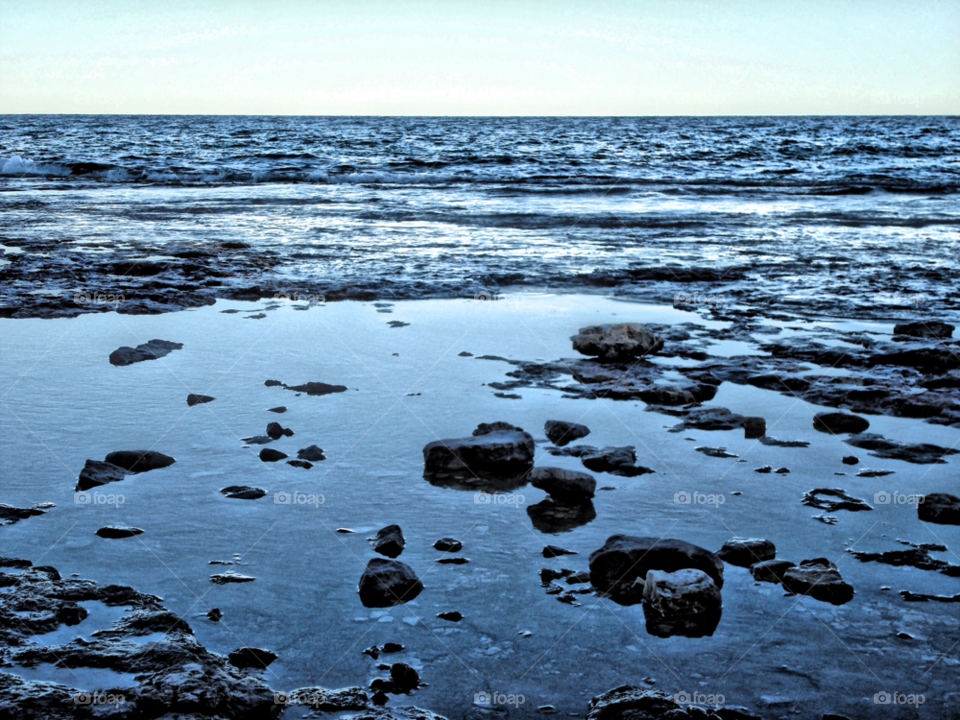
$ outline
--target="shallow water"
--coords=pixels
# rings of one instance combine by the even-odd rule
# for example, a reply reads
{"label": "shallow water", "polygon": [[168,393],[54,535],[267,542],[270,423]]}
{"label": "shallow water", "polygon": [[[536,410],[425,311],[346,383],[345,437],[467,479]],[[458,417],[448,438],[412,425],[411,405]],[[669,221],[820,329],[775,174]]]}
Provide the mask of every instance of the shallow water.
{"label": "shallow water", "polygon": [[[198,310],[157,316],[87,315],[70,320],[0,320],[0,469],[4,502],[21,506],[52,500],[57,508],[2,529],[5,552],[104,583],[119,583],[162,596],[168,608],[185,616],[201,643],[222,654],[243,645],[271,648],[281,656],[264,674],[274,689],[362,684],[383,673],[361,649],[388,641],[403,643],[406,651],[380,660],[410,662],[426,682],[411,702],[452,717],[460,717],[480,691],[525,697],[510,714],[529,715],[545,703],[582,716],[590,697],[623,683],[641,684],[647,676],[666,691],[725,695],[726,701],[775,716],[792,700],[808,715],[829,711],[870,718],[877,691],[925,694],[919,717],[939,717],[958,702],[955,680],[960,659],[957,605],[903,602],[896,591],[954,594],[958,580],[940,574],[855,561],[845,549],[894,550],[897,539],[947,544],[943,558],[956,563],[960,528],[920,523],[914,507],[875,504],[874,492],[924,494],[956,488],[957,459],[937,466],[878,460],[810,427],[816,406],[758,388],[724,384],[711,404],[766,418],[768,436],[812,442],[809,448],[773,448],[742,437],[742,432],[666,431],[677,419],[646,411],[641,401],[567,399],[554,391],[521,387],[519,400],[497,398],[486,384],[505,380],[506,363],[457,355],[462,351],[533,361],[573,357],[568,337],[583,325],[620,321],[664,323],[701,322],[694,313],[594,296],[506,294],[503,300],[397,301],[386,315],[366,301],[325,304],[297,312],[292,306],[229,302]],[[583,595],[575,608],[543,593],[539,567],[587,569],[587,556],[613,533],[677,537],[714,550],[732,536],[767,537],[787,560],[829,556],[858,594],[844,607],[785,596],[779,586],[754,583],[747,570],[726,566],[721,623],[711,638],[655,637],[646,632],[642,610]],[[526,509],[545,496],[528,485],[510,503],[483,503],[473,493],[433,486],[422,479],[422,447],[431,440],[468,435],[479,422],[509,421],[541,438],[548,418],[583,422],[592,429],[584,444],[637,446],[638,462],[657,471],[635,479],[600,474],[595,519],[566,533],[545,536],[532,527]],[[365,538],[388,523],[400,523],[408,544],[400,559],[416,569],[427,589],[412,603],[383,611],[362,608],[355,586],[372,551]],[[115,504],[74,504],[75,477],[87,458],[102,459],[110,450],[152,448],[176,457],[177,464],[100,488]],[[261,462],[240,440],[276,420],[297,434],[270,444],[290,455],[315,442],[328,457],[309,470]],[[906,419],[870,416],[871,431],[902,441],[956,445],[960,430]],[[805,490],[839,486],[874,506],[873,512],[839,513],[834,527],[810,519],[820,511],[800,505]],[[115,368],[106,361],[111,350],[155,338],[184,342],[184,348],[156,361]],[[344,392],[315,398],[263,384],[265,380],[344,384]],[[467,565],[437,565],[433,541],[446,535],[462,538]],[[235,483],[263,487],[269,495],[256,501],[226,499],[217,490]],[[136,538],[106,541],[93,533],[107,523],[144,528]],[[275,492],[323,494],[322,505],[277,504]],[[258,578],[252,583],[213,586],[208,576],[230,569]],[[719,506],[676,504],[676,492],[723,495]],[[537,464],[580,469],[576,458],[547,456],[539,443]],[[580,554],[546,561],[539,552],[545,544],[561,545]],[[723,446],[740,458],[718,459],[694,452],[700,445]],[[184,398],[191,392],[216,396],[215,402],[188,408]],[[855,477],[862,466],[896,471],[883,479]],[[752,470],[764,464],[790,467],[789,475],[760,475]],[[464,621],[450,624],[435,615],[460,610]],[[203,617],[212,606],[225,613],[219,624]],[[839,461],[852,452],[862,459],[854,470]],[[209,565],[240,553],[236,566]],[[279,404],[290,409],[280,416],[265,410]],[[264,308],[264,320],[244,319]],[[390,319],[411,324],[390,329]]]}

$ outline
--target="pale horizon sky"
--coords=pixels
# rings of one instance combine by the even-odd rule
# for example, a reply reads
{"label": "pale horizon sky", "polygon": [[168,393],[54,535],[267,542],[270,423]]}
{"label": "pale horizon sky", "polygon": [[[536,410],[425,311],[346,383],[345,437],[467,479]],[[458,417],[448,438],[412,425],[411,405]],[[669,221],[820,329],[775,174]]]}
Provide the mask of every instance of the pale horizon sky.
{"label": "pale horizon sky", "polygon": [[326,115],[689,115],[960,114],[960,0],[833,0],[614,2],[442,2],[409,0],[232,2],[87,0],[83,2],[0,0],[0,113],[104,113]]}

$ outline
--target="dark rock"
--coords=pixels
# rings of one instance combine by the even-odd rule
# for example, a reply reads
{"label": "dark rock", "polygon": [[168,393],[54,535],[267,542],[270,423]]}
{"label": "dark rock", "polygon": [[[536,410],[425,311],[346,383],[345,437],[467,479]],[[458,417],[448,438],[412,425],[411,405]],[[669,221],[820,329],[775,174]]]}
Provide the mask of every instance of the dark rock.
{"label": "dark rock", "polygon": [[369,561],[359,581],[359,592],[361,601],[365,607],[389,607],[408,602],[418,596],[423,589],[423,585],[411,568],[400,561],[375,558]]}
{"label": "dark rock", "polygon": [[817,488],[805,493],[802,501],[804,505],[814,507],[832,512],[839,510],[858,511],[869,511],[874,509],[864,501],[849,495],[843,490],[838,488]]}
{"label": "dark rock", "polygon": [[814,416],[813,423],[813,427],[820,432],[836,434],[843,433],[859,433],[863,432],[869,428],[869,422],[865,419],[858,416],[840,412],[829,412],[825,413],[819,413]]}
{"label": "dark rock", "polygon": [[212,608],[207,612],[207,616],[211,621],[215,622],[219,622],[222,618],[223,614],[219,608]]}
{"label": "dark rock", "polygon": [[410,323],[394,320],[387,323],[391,328],[399,328],[404,327],[409,325]]}
{"label": "dark rock", "polygon": [[276,440],[284,436],[291,436],[295,434],[290,428],[284,428],[279,422],[270,422],[266,428],[266,434],[272,439]]}
{"label": "dark rock", "polygon": [[806,441],[786,440],[780,440],[776,438],[764,436],[758,439],[760,443],[767,446],[778,447],[803,448],[809,447],[810,442]]}
{"label": "dark rock", "polygon": [[466,558],[462,557],[443,557],[435,561],[440,564],[453,564],[457,565],[466,564],[470,561]]}
{"label": "dark rock", "polygon": [[687,405],[697,401],[695,396],[691,389],[679,388],[672,386],[656,386],[639,391],[638,396],[642,401],[648,404],[670,406]]}
{"label": "dark rock", "polygon": [[547,534],[553,534],[567,532],[587,524],[596,518],[596,511],[590,499],[567,503],[548,497],[540,502],[527,507],[526,511],[534,527],[540,532]]}
{"label": "dark rock", "polygon": [[896,324],[892,333],[896,336],[907,336],[916,338],[947,339],[951,338],[956,326],[937,320],[931,320],[929,321],[921,321],[909,323]]}
{"label": "dark rock", "polygon": [[299,460],[288,460],[286,464],[304,469],[311,469],[313,466],[313,464],[307,461]]}
{"label": "dark rock", "polygon": [[371,657],[375,660],[378,659],[381,652],[381,647],[375,645],[362,650],[362,654],[367,655]]}
{"label": "dark rock", "polygon": [[777,468],[774,472],[777,474],[789,474],[790,472],[789,468],[783,467],[779,468]]}
{"label": "dark rock", "polygon": [[546,584],[558,579],[573,575],[573,571],[568,569],[555,570],[548,568],[541,568],[539,573],[541,582]]}
{"label": "dark rock", "polygon": [[595,697],[590,701],[587,720],[655,720],[661,718],[676,718],[686,720],[682,706],[677,703],[673,697],[662,691],[654,689],[643,689],[628,685],[623,685]]}
{"label": "dark rock", "polygon": [[960,356],[952,349],[945,347],[931,347],[876,354],[867,359],[866,364],[869,368],[881,365],[896,366],[913,368],[925,373],[944,374],[960,367]]}
{"label": "dark rock", "polygon": [[444,620],[452,622],[460,622],[463,618],[462,614],[456,611],[448,611],[446,612],[437,613],[437,617]]}
{"label": "dark rock", "polygon": [[869,477],[867,478],[883,477],[894,473],[896,471],[886,470],[875,470],[868,468],[863,468],[856,473],[856,477]]}
{"label": "dark rock", "polygon": [[227,584],[252,582],[256,579],[255,577],[243,575],[232,571],[227,571],[223,573],[211,575],[210,578],[212,583],[219,585]]}
{"label": "dark rock", "polygon": [[621,447],[606,447],[580,456],[581,462],[585,467],[596,472],[605,472],[619,476],[632,477],[654,472],[649,468],[636,465],[636,456],[634,448],[629,446]]}
{"label": "dark rock", "polygon": [[567,555],[574,555],[578,554],[578,552],[566,550],[557,546],[548,545],[543,548],[542,552],[543,558],[552,558]]}
{"label": "dark rock", "polygon": [[382,689],[377,689],[374,693],[370,700],[373,705],[381,707],[386,705],[389,699],[386,693]]}
{"label": "dark rock", "polygon": [[262,462],[276,462],[280,460],[285,459],[289,456],[284,453],[271,448],[263,448],[259,453],[259,457]]}
{"label": "dark rock", "polygon": [[296,386],[283,386],[288,390],[305,393],[311,396],[321,396],[334,393],[344,392],[349,388],[341,385],[332,385],[320,382],[309,382],[304,384]]}
{"label": "dark rock", "polygon": [[744,418],[743,425],[745,438],[750,439],[763,438],[766,432],[766,423],[764,418],[750,416]]}
{"label": "dark rock", "polygon": [[479,476],[487,474],[514,474],[526,472],[532,464],[535,447],[533,437],[519,429],[502,422],[488,425],[482,423],[471,437],[435,441],[427,444],[423,449],[425,468],[426,473],[470,473]]}
{"label": "dark rock", "polygon": [[248,647],[241,647],[229,653],[228,658],[229,663],[235,667],[240,668],[255,668],[260,669],[265,668],[271,664],[278,656],[270,650]]}
{"label": "dark rock", "polygon": [[655,353],[663,348],[663,340],[657,337],[642,324],[622,323],[581,328],[578,335],[572,337],[573,349],[581,354],[598,357],[602,360],[616,360],[636,358]]}
{"label": "dark rock", "polygon": [[544,427],[547,438],[556,446],[564,446],[575,440],[582,438],[589,435],[590,431],[588,427],[581,424],[555,420],[547,420]]}
{"label": "dark rock", "polygon": [[795,567],[795,563],[785,560],[772,559],[755,563],[750,566],[751,574],[755,580],[765,582],[770,582],[778,584],[782,582],[783,573],[790,568]]}
{"label": "dark rock", "polygon": [[725,458],[734,458],[739,457],[735,454],[731,453],[724,447],[708,447],[705,446],[701,447],[696,447],[695,450],[704,454],[710,457]]}
{"label": "dark rock", "polygon": [[108,463],[123,468],[132,473],[140,473],[170,466],[176,462],[174,458],[153,450],[138,450],[134,451],[117,451],[109,453],[104,460]]}
{"label": "dark rock", "polygon": [[174,350],[182,349],[183,344],[174,342],[154,339],[144,344],[139,345],[135,348],[124,346],[112,352],[109,357],[110,363],[116,366],[126,366],[143,361],[157,359],[165,356]]}
{"label": "dark rock", "polygon": [[269,379],[264,382],[264,386],[271,387],[281,386],[284,384],[278,380]]}
{"label": "dark rock", "polygon": [[717,554],[724,562],[741,567],[749,567],[758,562],[773,559],[776,554],[775,544],[768,540],[753,538],[734,538],[724,543],[724,544]]}
{"label": "dark rock", "polygon": [[382,647],[382,652],[389,654],[394,653],[400,652],[403,650],[403,646],[401,644],[392,642],[386,642]]}
{"label": "dark rock", "polygon": [[923,521],[939,524],[960,525],[960,498],[946,493],[934,493],[925,496],[923,502],[918,505],[918,518]]}
{"label": "dark rock", "polygon": [[960,450],[924,443],[917,444],[905,443],[886,439],[881,434],[865,433],[847,438],[844,442],[855,447],[866,450],[873,456],[886,459],[896,459],[918,464],[943,464],[947,462],[943,458],[951,455],[960,454]]}
{"label": "dark rock", "polygon": [[405,541],[400,526],[393,524],[383,528],[377,532],[376,537],[369,539],[374,551],[390,558],[396,558],[401,554],[405,546]]}
{"label": "dark rock", "polygon": [[557,500],[574,503],[583,501],[594,497],[596,488],[596,481],[592,476],[586,473],[551,467],[536,467],[529,473],[528,478],[533,487],[543,490]]}
{"label": "dark rock", "polygon": [[842,460],[843,464],[850,465],[856,465],[859,463],[859,459],[855,456],[845,456]]}
{"label": "dark rock", "polygon": [[220,492],[229,498],[240,499],[257,499],[266,495],[266,491],[260,488],[248,486],[229,486],[221,489]]}
{"label": "dark rock", "polygon": [[434,543],[433,547],[438,550],[444,552],[459,552],[462,548],[462,544],[459,540],[452,538],[441,538]]}
{"label": "dark rock", "polygon": [[765,465],[757,468],[756,467],[754,471],[758,473],[768,474],[772,472],[773,468],[769,465]]}
{"label": "dark rock", "polygon": [[674,428],[677,432],[686,429],[719,430],[729,430],[742,427],[745,417],[732,412],[727,408],[712,406],[710,407],[695,407],[684,415],[681,423]]}
{"label": "dark rock", "polygon": [[811,382],[801,377],[781,376],[773,374],[762,374],[746,378],[747,383],[756,387],[782,392],[786,391],[795,392],[802,392],[808,388]]}
{"label": "dark rock", "polygon": [[200,404],[207,403],[213,401],[217,398],[200,394],[194,394],[192,393],[187,395],[187,404],[191,407],[195,405]]}
{"label": "dark rock", "polygon": [[297,455],[298,459],[314,462],[325,460],[324,451],[316,445],[311,445],[306,448],[298,450]]}
{"label": "dark rock", "polygon": [[266,435],[257,435],[255,436],[250,436],[241,438],[241,441],[247,444],[266,444],[272,442],[274,439]]}
{"label": "dark rock", "polygon": [[783,573],[782,585],[788,592],[809,597],[836,605],[844,604],[854,598],[854,588],[843,580],[835,565],[824,557],[810,560],[801,561],[798,567],[788,569]]}
{"label": "dark rock", "polygon": [[686,568],[672,572],[666,572],[659,570],[650,570],[646,575],[642,597],[644,604],[661,616],[668,619],[693,615],[709,612],[714,613],[720,609],[722,603],[720,590],[710,576],[700,570]]}
{"label": "dark rock", "polygon": [[408,693],[418,688],[420,683],[419,675],[413,667],[404,663],[394,663],[390,668],[390,679],[393,685],[395,693],[404,694]]}
{"label": "dark rock", "polygon": [[9,505],[10,504],[0,503],[0,525],[10,525],[27,518],[44,514],[47,508],[52,506],[52,504],[44,503],[38,504],[28,508],[21,508]]}
{"label": "dark rock", "polygon": [[285,413],[287,411],[287,407],[285,406],[276,406],[278,407],[269,408],[268,411],[271,412],[279,414]]}
{"label": "dark rock", "polygon": [[143,530],[134,527],[106,526],[97,530],[96,533],[99,537],[104,538],[115,539],[132,537],[143,533]]}
{"label": "dark rock", "polygon": [[473,354],[467,351],[461,351],[458,355],[458,356],[463,357],[471,357],[474,355]]}
{"label": "dark rock", "polygon": [[77,491],[83,491],[110,483],[122,480],[129,474],[127,470],[108,462],[92,460],[88,459],[80,473],[76,487]]}
{"label": "dark rock", "polygon": [[637,579],[644,580],[649,570],[662,570],[668,572],[689,568],[701,570],[711,577],[720,589],[723,585],[723,563],[717,555],[703,548],[681,540],[661,538],[612,535],[602,547],[591,554],[589,560],[592,586],[616,599],[636,599],[636,590],[632,587]]}

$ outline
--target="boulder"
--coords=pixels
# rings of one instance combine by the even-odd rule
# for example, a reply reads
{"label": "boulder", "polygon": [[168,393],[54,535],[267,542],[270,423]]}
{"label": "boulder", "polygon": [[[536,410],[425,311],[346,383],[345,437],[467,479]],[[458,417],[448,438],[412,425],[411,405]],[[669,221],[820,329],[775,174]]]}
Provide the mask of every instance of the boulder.
{"label": "boulder", "polygon": [[117,349],[110,354],[109,361],[113,366],[126,366],[143,361],[157,359],[165,356],[174,350],[182,349],[182,343],[153,339],[146,343],[133,348],[125,346]]}
{"label": "boulder", "polygon": [[249,647],[241,647],[229,653],[228,658],[228,662],[235,667],[240,668],[251,668],[264,669],[277,659],[277,654],[269,650]]}
{"label": "boulder", "polygon": [[955,325],[935,320],[895,324],[893,332],[894,336],[907,336],[917,338],[942,339],[950,339],[955,329]]}
{"label": "boulder", "polygon": [[764,418],[752,416],[744,417],[743,423],[744,435],[746,439],[754,439],[764,437],[766,433],[766,423]]}
{"label": "boulder", "polygon": [[854,595],[854,588],[844,581],[836,567],[832,562],[825,558],[801,561],[798,567],[790,568],[783,573],[782,585],[788,592],[811,597],[815,599],[836,605],[840,605],[850,601]]}
{"label": "boulder", "polygon": [[423,449],[425,472],[430,473],[457,472],[478,474],[518,474],[527,471],[532,465],[535,447],[533,437],[521,429],[505,423],[480,424],[471,437],[441,440],[428,443]]}
{"label": "boulder", "polygon": [[528,478],[533,486],[544,491],[557,500],[574,503],[588,500],[594,496],[596,488],[596,482],[591,474],[552,467],[536,467],[529,473]]}
{"label": "boulder", "polygon": [[401,561],[375,558],[369,561],[360,579],[358,588],[361,601],[365,607],[389,607],[408,602],[418,596],[423,589],[423,585],[412,569]]}
{"label": "boulder", "polygon": [[262,448],[259,454],[259,457],[262,462],[276,462],[280,460],[285,459],[289,456],[284,453],[271,448]]}
{"label": "boulder", "polygon": [[174,458],[153,450],[136,450],[132,451],[117,451],[109,453],[104,460],[108,463],[123,468],[132,473],[139,473],[170,466],[176,462]]}
{"label": "boulder", "polygon": [[605,472],[619,476],[632,477],[654,472],[650,468],[636,465],[636,454],[633,446],[625,446],[621,447],[606,447],[580,456],[581,462],[585,467],[596,472]]}
{"label": "boulder", "polygon": [[813,421],[813,427],[817,430],[821,432],[836,434],[841,433],[858,433],[863,432],[869,428],[869,421],[861,417],[841,412],[826,412],[815,414]]}
{"label": "boulder", "polygon": [[796,566],[793,562],[781,559],[772,559],[754,563],[750,567],[751,574],[756,581],[769,582],[780,584],[785,571]]}
{"label": "boulder", "polygon": [[187,399],[188,406],[192,407],[198,404],[202,404],[210,402],[215,400],[215,397],[198,394],[188,394]]}
{"label": "boulder", "polygon": [[671,572],[666,572],[659,570],[650,570],[646,575],[643,592],[643,602],[660,615],[666,618],[676,618],[718,611],[722,604],[720,590],[709,575],[697,569],[687,568]]}
{"label": "boulder", "polygon": [[324,451],[316,445],[311,445],[305,448],[298,450],[297,455],[298,459],[314,462],[325,460]]}
{"label": "boulder", "polygon": [[768,540],[755,538],[734,538],[724,543],[724,544],[717,554],[724,562],[741,567],[749,567],[758,562],[773,559],[776,554],[775,544]]}
{"label": "boulder", "polygon": [[97,530],[96,533],[101,538],[115,539],[132,537],[143,533],[143,530],[135,527],[106,526]]}
{"label": "boulder", "polygon": [[612,535],[603,546],[590,555],[589,564],[592,586],[612,596],[634,594],[636,590],[632,586],[637,579],[645,579],[649,570],[662,570],[668,572],[689,568],[700,570],[710,576],[719,589],[723,587],[723,563],[717,555],[703,548],[681,540],[664,538]]}
{"label": "boulder", "polygon": [[451,538],[441,538],[434,543],[433,547],[438,550],[444,552],[459,552],[462,548],[462,544],[459,540]]}
{"label": "boulder", "polygon": [[622,323],[581,328],[578,335],[572,337],[573,349],[585,355],[598,357],[602,360],[622,360],[640,357],[655,353],[663,348],[663,341],[641,324],[629,323]]}
{"label": "boulder", "polygon": [[589,435],[590,431],[588,427],[582,424],[553,420],[547,420],[544,427],[546,436],[554,445],[562,447],[573,441]]}
{"label": "boulder", "polygon": [[960,497],[945,493],[934,493],[925,496],[923,502],[918,505],[918,518],[923,521],[939,524],[960,525]]}
{"label": "boulder", "polygon": [[414,668],[407,664],[398,662],[390,666],[390,680],[392,684],[394,693],[405,694],[410,692],[418,688],[420,683],[419,674]]}
{"label": "boulder", "polygon": [[92,460],[88,459],[79,475],[76,490],[83,491],[110,483],[123,480],[129,472],[123,468],[108,462]]}
{"label": "boulder", "polygon": [[393,524],[383,528],[377,532],[375,537],[370,539],[371,545],[376,552],[390,558],[395,558],[401,554],[405,545],[405,541],[400,526]]}
{"label": "boulder", "polygon": [[284,436],[291,436],[295,434],[290,428],[284,428],[279,422],[269,422],[266,428],[266,434],[272,439],[276,440]]}

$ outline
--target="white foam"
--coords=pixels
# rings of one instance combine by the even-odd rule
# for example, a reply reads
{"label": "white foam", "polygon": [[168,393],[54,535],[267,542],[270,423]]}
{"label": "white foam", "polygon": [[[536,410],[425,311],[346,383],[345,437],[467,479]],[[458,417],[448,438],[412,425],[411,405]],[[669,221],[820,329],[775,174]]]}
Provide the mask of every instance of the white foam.
{"label": "white foam", "polygon": [[18,156],[14,156],[9,158],[0,158],[0,174],[5,175],[54,175],[65,176],[71,174],[69,169],[57,164],[41,164]]}

